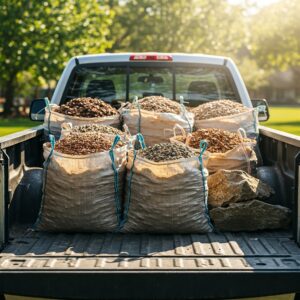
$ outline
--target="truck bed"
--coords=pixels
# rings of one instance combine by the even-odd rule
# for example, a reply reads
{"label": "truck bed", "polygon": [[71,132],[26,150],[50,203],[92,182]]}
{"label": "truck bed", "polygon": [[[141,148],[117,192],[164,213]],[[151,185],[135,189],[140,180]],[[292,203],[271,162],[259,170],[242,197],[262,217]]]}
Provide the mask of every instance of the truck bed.
{"label": "truck bed", "polygon": [[23,230],[19,228],[13,232],[9,243],[0,254],[0,263],[1,269],[18,268],[23,270],[27,268],[39,270],[53,269],[72,270],[77,269],[114,270],[140,270],[146,269],[163,270],[206,270],[269,270],[273,268],[285,270],[300,266],[300,249],[292,239],[289,231],[275,231],[251,233],[225,233],[160,235],[142,234],[84,234],[52,233],[36,232],[30,229]]}
{"label": "truck bed", "polygon": [[[9,243],[0,254],[0,287],[5,285],[6,292],[10,293],[9,283],[13,280],[7,280],[14,274],[19,283],[20,292],[26,295],[26,286],[30,284],[30,280],[35,280],[37,287],[34,289],[37,295],[58,296],[70,295],[70,288],[72,288],[73,298],[83,299],[77,288],[81,287],[85,292],[84,296],[94,298],[87,291],[87,279],[84,288],[80,284],[81,280],[73,281],[75,276],[87,276],[92,273],[90,285],[93,281],[105,296],[111,299],[117,298],[145,298],[145,293],[162,299],[166,297],[165,293],[172,298],[181,298],[189,295],[188,289],[180,284],[203,287],[199,294],[202,298],[230,296],[230,291],[234,291],[234,295],[245,296],[255,296],[255,290],[260,295],[269,294],[271,289],[274,294],[291,292],[291,285],[295,286],[295,291],[299,289],[300,249],[292,239],[289,231],[275,231],[251,233],[222,233],[174,235],[130,234],[79,234],[47,233],[37,232],[27,229],[15,228],[11,235],[11,239]],[[203,291],[207,281],[213,275],[219,289]],[[123,294],[113,293],[114,281],[114,276],[123,276],[118,283],[118,289],[123,288]],[[283,280],[285,272],[289,281],[288,290],[285,286]],[[49,289],[51,280],[55,280],[56,291]],[[198,294],[193,288],[191,294],[193,298]],[[147,280],[139,281],[144,276],[151,276]],[[31,276],[21,277],[25,273],[30,273]],[[159,285],[164,282],[164,287],[160,290]],[[16,292],[16,285],[10,289]],[[247,283],[251,279],[251,286]],[[88,288],[94,290],[95,286]],[[40,276],[43,272],[46,276]],[[138,287],[134,288],[137,283]]]}
{"label": "truck bed", "polygon": [[[295,240],[299,241],[299,193],[298,178],[300,158],[295,162],[295,158],[300,148],[300,139],[296,137],[266,128],[260,128],[260,147],[266,170],[271,167],[280,178],[276,186],[285,188],[278,191],[278,203],[296,210],[293,228],[293,236],[291,231],[273,231],[249,233],[215,233],[203,235],[194,234],[190,235],[108,234],[67,234],[35,232],[22,225],[26,222],[31,224],[36,220],[36,216],[28,217],[35,206],[27,189],[27,182],[21,182],[24,187],[20,190],[15,189],[23,176],[23,170],[40,167],[43,163],[41,129],[16,134],[11,138],[3,138],[0,143],[5,163],[0,178],[4,178],[5,193],[0,196],[0,200],[15,203],[14,223],[3,217],[0,226],[0,247],[4,246],[0,255],[0,300],[3,293],[17,295],[69,299],[225,299],[271,295],[300,292],[300,250]],[[0,210],[0,215],[7,216],[14,210]],[[14,196],[22,192],[23,197],[17,197],[20,201],[14,202]]]}

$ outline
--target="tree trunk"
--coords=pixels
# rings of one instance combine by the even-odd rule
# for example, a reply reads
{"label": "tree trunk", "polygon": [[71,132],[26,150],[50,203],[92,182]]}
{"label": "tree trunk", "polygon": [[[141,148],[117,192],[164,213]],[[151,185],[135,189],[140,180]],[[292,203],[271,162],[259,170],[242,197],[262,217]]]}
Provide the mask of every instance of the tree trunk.
{"label": "tree trunk", "polygon": [[10,77],[10,79],[5,82],[4,83],[4,98],[5,98],[3,115],[6,117],[10,116],[13,112],[13,102],[15,94],[15,75],[14,75]]}

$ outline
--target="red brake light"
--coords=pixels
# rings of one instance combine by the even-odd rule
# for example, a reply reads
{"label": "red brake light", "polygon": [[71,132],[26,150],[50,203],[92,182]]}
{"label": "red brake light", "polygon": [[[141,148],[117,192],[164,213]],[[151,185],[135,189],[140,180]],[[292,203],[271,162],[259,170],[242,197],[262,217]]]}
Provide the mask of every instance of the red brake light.
{"label": "red brake light", "polygon": [[172,61],[173,59],[171,55],[164,55],[160,54],[156,55],[142,54],[137,54],[135,55],[131,55],[130,57],[130,61]]}

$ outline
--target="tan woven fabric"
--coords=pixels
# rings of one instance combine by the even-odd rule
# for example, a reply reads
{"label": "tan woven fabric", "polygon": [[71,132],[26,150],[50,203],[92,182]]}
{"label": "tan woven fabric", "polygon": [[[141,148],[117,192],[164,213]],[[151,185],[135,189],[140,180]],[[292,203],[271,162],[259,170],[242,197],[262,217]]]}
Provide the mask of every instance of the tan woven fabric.
{"label": "tan woven fabric", "polygon": [[144,137],[146,145],[153,145],[157,143],[169,142],[170,137],[173,135],[173,128],[177,123],[187,131],[185,132],[190,132],[193,127],[194,123],[194,117],[192,113],[187,112],[184,114],[162,113],[152,112],[153,111],[140,110],[140,115],[138,109],[122,109],[121,112],[124,123],[128,126],[129,130],[132,135],[139,133],[139,118],[140,120],[140,132]]}
{"label": "tan woven fabric", "polygon": [[92,124],[107,125],[112,126],[116,128],[120,128],[120,116],[119,114],[107,117],[103,117],[89,118],[65,115],[54,111],[54,110],[57,105],[51,105],[51,114],[48,108],[45,109],[45,113],[44,124],[43,124],[46,136],[49,134],[49,126],[50,128],[50,133],[54,135],[57,138],[59,138],[61,133],[61,125],[64,123],[70,123],[74,126]]}
{"label": "tan woven fabric", "polygon": [[133,155],[131,152],[127,166],[127,178],[125,208],[125,224],[123,228],[123,232],[142,232],[165,233],[202,233],[212,231],[206,207],[207,187],[206,178],[208,174],[205,168],[201,173],[199,159],[195,157],[173,161],[156,163],[137,156],[132,169],[133,159]]}
{"label": "tan woven fabric", "polygon": [[195,120],[195,130],[209,128],[219,128],[225,130],[232,131],[230,132],[235,132],[239,130],[239,128],[243,128],[245,130],[247,137],[252,138],[256,138],[258,135],[258,128],[259,124],[258,122],[257,113],[253,108],[248,111],[233,115],[202,120]]}
{"label": "tan woven fabric", "polygon": [[[45,231],[78,232],[101,232],[114,231],[118,228],[117,209],[114,182],[115,178],[111,160],[108,151],[100,153],[78,156],[67,155],[54,151],[47,166],[47,160],[50,153],[50,149],[44,145],[44,157],[46,161],[44,172],[44,188],[43,201],[38,222],[37,223],[37,229]],[[122,147],[114,150],[115,156],[115,162],[119,169],[118,173],[119,181],[119,200],[121,200],[123,189],[124,174],[126,161],[126,147]]]}

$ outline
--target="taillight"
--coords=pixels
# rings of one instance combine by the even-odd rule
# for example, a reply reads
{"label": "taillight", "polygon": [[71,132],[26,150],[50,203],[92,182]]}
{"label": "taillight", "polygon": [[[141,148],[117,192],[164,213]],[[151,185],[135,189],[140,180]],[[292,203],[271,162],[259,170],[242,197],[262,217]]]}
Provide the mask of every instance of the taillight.
{"label": "taillight", "polygon": [[171,55],[164,55],[160,54],[156,55],[142,54],[137,54],[135,55],[131,55],[130,57],[130,61],[172,61],[173,59]]}

